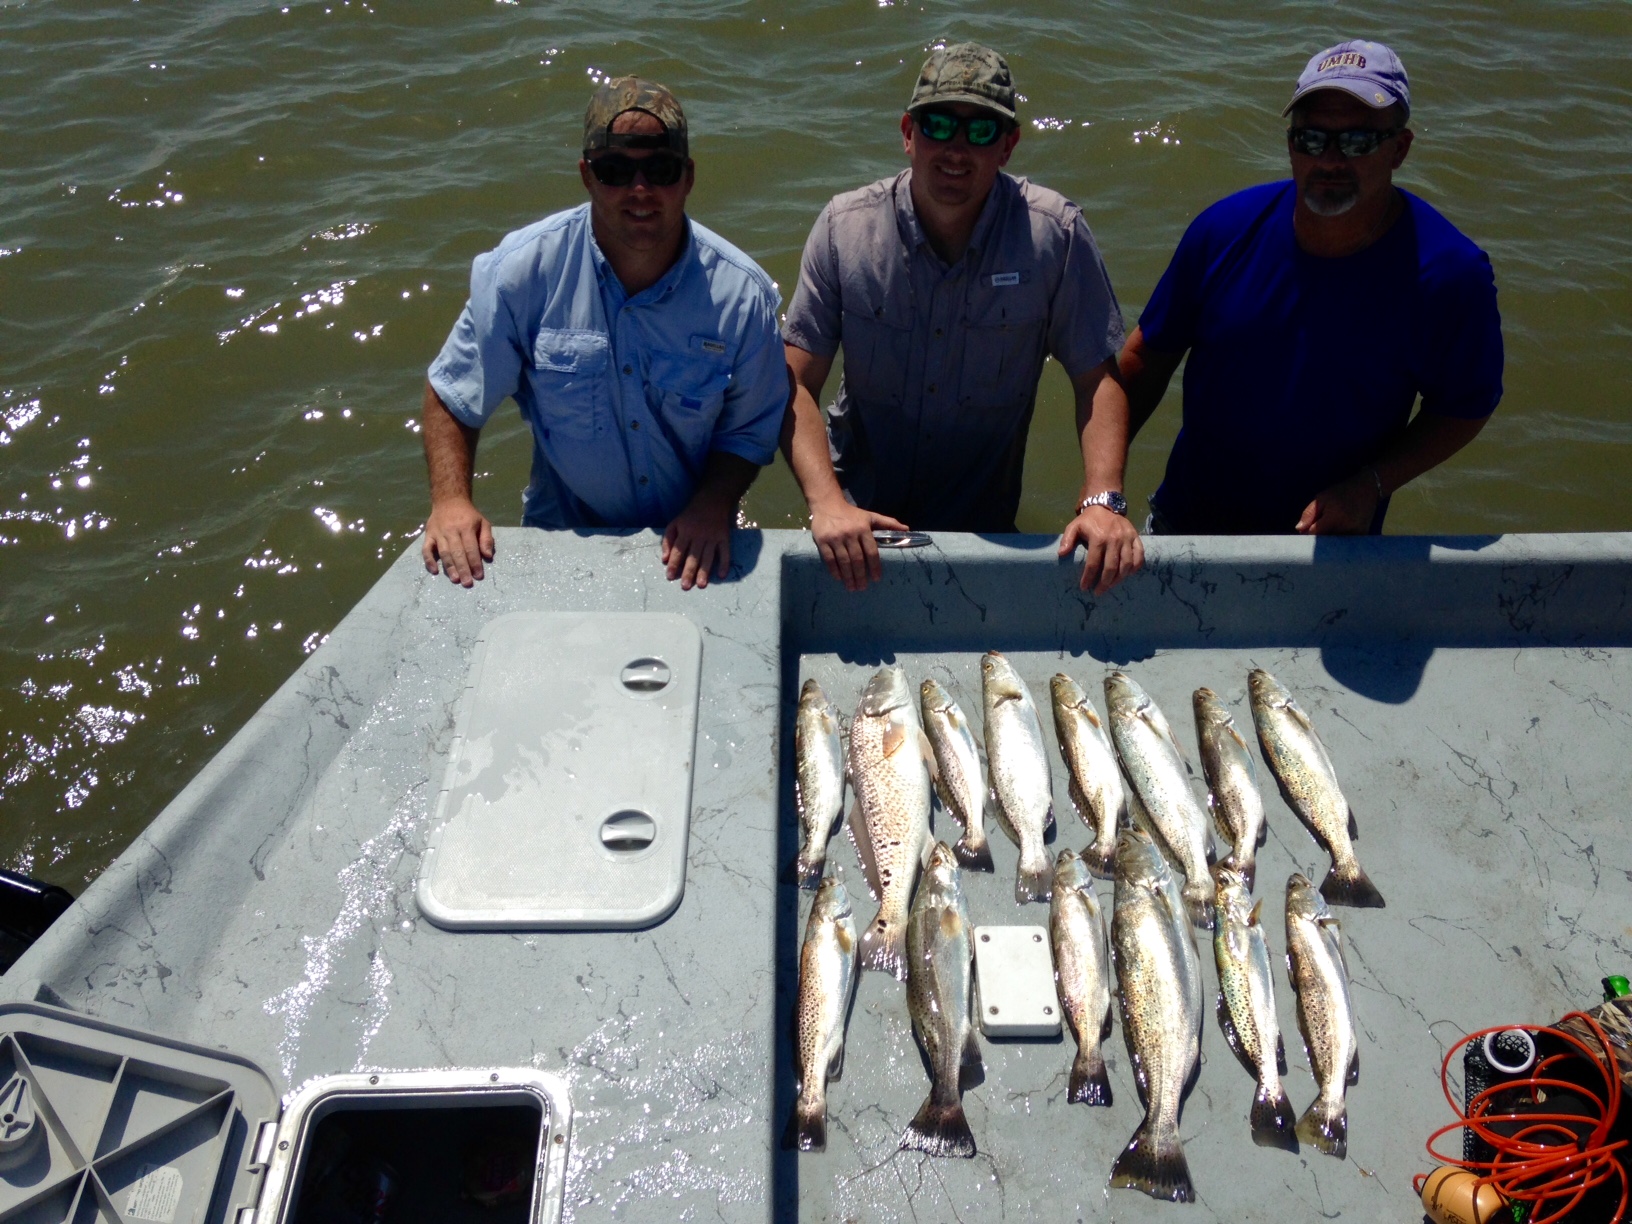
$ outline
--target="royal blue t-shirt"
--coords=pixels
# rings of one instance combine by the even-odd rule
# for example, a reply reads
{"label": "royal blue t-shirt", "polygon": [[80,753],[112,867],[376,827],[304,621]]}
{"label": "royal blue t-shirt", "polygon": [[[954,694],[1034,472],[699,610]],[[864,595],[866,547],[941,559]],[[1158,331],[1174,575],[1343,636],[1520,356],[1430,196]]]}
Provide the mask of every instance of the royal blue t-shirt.
{"label": "royal blue t-shirt", "polygon": [[[1476,420],[1491,414],[1502,394],[1503,349],[1493,273],[1488,257],[1429,204],[1402,190],[1407,207],[1385,236],[1351,256],[1324,259],[1303,252],[1293,236],[1294,185],[1282,182],[1248,188],[1209,207],[1190,225],[1140,320],[1145,342],[1154,351],[1189,354],[1183,382],[1183,423],[1153,503],[1170,531],[1190,533],[1289,533],[1315,494],[1367,467],[1405,426],[1419,394],[1424,412]],[[1380,532],[1385,502],[1371,526]]]}

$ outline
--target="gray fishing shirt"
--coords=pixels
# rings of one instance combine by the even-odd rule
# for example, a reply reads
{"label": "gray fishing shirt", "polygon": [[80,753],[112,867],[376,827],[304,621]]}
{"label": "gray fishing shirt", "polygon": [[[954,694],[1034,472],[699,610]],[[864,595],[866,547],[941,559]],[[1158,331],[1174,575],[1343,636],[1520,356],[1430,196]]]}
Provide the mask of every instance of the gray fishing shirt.
{"label": "gray fishing shirt", "polygon": [[[962,260],[948,268],[930,246],[910,200],[910,170],[830,200],[818,218],[804,248],[799,281],[782,329],[786,343],[825,358],[844,350],[841,384],[827,415],[830,447],[839,481],[857,505],[902,519],[916,529],[1012,532],[1020,496],[1025,443],[1044,357],[1052,355],[1073,379],[1118,354],[1124,339],[1123,321],[1101,256],[1079,208],[1058,193],[1005,173],[998,175]],[[1060,445],[1077,448],[1074,436],[1061,436]]]}

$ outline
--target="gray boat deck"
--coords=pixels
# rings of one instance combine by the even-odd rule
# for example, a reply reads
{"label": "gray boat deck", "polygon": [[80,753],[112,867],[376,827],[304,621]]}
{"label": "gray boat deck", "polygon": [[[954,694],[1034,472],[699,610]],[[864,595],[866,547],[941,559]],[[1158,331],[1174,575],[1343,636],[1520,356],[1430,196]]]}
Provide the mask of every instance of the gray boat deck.
{"label": "gray boat deck", "polygon": [[[654,534],[582,535],[503,530],[489,579],[470,593],[425,576],[412,547],[288,682],[3,980],[0,997],[54,996],[92,1015],[253,1057],[285,1092],[312,1076],[356,1070],[528,1065],[568,1076],[576,1109],[566,1197],[571,1220],[874,1220],[1418,1218],[1409,1177],[1428,1167],[1421,1144],[1449,1115],[1436,1079],[1441,1054],[1461,1032],[1499,1021],[1545,1022],[1598,997],[1598,978],[1632,967],[1632,828],[1626,819],[1632,694],[1632,535],[1354,540],[1151,540],[1147,569],[1103,600],[1083,595],[1045,537],[938,537],[933,547],[887,557],[884,585],[851,597],[828,578],[802,532],[738,533],[732,579],[689,594],[662,580]],[[791,1099],[790,1012],[796,949],[810,897],[777,880],[798,844],[791,803],[791,715],[800,680],[815,674],[846,715],[880,661],[943,680],[979,723],[978,654],[1008,651],[1045,706],[1048,675],[1064,669],[1094,694],[1109,665],[1127,666],[1163,707],[1190,749],[1189,692],[1207,683],[1250,725],[1244,694],[1248,666],[1268,666],[1312,710],[1359,818],[1359,856],[1389,902],[1385,911],[1342,911],[1361,1033],[1361,1083],[1350,1091],[1349,1160],[1255,1148],[1245,1122],[1252,1086],[1207,1016],[1201,1074],[1182,1127],[1200,1204],[1184,1208],[1105,1188],[1111,1163],[1140,1117],[1119,1027],[1109,1041],[1115,1107],[1095,1110],[1063,1103],[1071,1042],[985,1042],[986,1079],[964,1098],[981,1151],[973,1161],[934,1161],[895,1150],[900,1131],[928,1088],[897,982],[864,974],[852,1020],[844,1078],[830,1092],[830,1150],[798,1157],[778,1147]],[[644,932],[511,934],[440,931],[416,913],[413,890],[475,635],[490,617],[523,609],[680,611],[702,630],[704,668],[685,897],[671,918]],[[1289,870],[1324,873],[1325,857],[1262,775],[1271,830],[1258,873],[1272,955],[1283,952],[1282,887]],[[1012,902],[1015,850],[998,835],[996,877],[965,876],[975,922],[1046,924],[1046,907]],[[1301,1110],[1314,1093],[1283,978],[1277,980],[1293,1104]],[[1055,759],[1059,845],[1085,843]],[[870,917],[850,846],[833,845]]]}

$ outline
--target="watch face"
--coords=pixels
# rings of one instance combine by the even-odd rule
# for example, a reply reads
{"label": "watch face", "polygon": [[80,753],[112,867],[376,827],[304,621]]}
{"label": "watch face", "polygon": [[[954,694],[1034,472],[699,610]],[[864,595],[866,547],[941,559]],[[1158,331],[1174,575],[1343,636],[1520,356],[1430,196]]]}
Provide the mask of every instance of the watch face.
{"label": "watch face", "polygon": [[1107,508],[1120,515],[1126,515],[1127,503],[1125,496],[1121,492],[1110,491],[1107,498]]}

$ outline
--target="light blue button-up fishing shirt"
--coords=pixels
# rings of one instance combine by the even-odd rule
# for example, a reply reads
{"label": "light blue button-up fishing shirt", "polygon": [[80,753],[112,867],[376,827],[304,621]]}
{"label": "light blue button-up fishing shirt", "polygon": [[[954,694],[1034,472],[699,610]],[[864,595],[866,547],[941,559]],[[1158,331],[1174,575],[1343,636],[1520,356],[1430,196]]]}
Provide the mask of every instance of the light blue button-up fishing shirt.
{"label": "light blue button-up fishing shirt", "polygon": [[778,292],[767,274],[738,249],[688,218],[688,242],[676,263],[656,284],[630,297],[593,238],[588,203],[509,234],[496,249],[473,260],[470,298],[427,377],[454,417],[480,429],[505,397],[514,397],[534,436],[534,457],[522,521],[539,527],[664,526],[688,504],[712,451],[727,452],[762,466],[773,460],[789,394],[783,351],[777,328]]}

